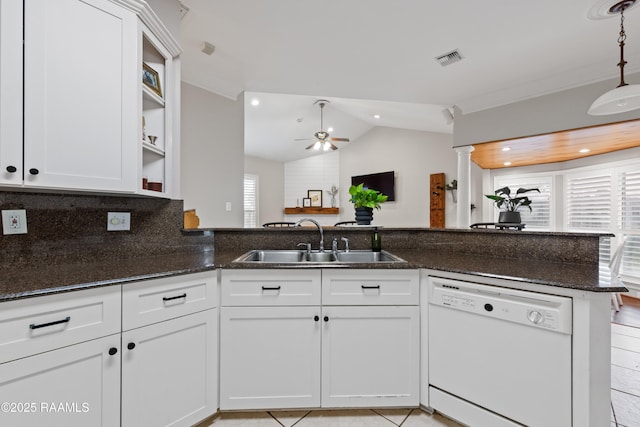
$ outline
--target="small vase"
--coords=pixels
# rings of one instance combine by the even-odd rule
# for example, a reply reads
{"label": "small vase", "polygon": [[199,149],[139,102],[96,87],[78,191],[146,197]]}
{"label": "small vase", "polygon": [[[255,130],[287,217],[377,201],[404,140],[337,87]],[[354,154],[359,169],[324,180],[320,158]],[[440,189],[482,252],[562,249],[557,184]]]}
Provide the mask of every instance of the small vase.
{"label": "small vase", "polygon": [[521,216],[520,212],[505,211],[503,211],[499,213],[499,218],[498,222],[501,223],[521,223]]}
{"label": "small vase", "polygon": [[332,208],[336,208],[337,204],[337,202],[335,196],[332,196],[331,201],[331,206]]}
{"label": "small vase", "polygon": [[373,219],[373,208],[363,207],[355,208],[355,220],[358,225],[369,225]]}

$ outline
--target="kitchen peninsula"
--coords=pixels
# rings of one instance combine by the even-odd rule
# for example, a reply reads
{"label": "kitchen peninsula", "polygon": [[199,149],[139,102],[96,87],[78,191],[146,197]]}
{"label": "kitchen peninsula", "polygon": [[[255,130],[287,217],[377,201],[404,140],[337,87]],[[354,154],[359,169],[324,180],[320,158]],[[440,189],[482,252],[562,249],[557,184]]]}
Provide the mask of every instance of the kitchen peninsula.
{"label": "kitchen peninsula", "polygon": [[[134,220],[145,216],[144,211],[161,205],[166,214],[139,232],[137,243],[127,240],[126,247],[77,258],[68,253],[54,262],[27,269],[22,267],[32,265],[24,258],[17,269],[3,262],[0,291],[4,307],[20,304],[25,308],[37,304],[39,300],[54,297],[64,300],[82,292],[115,291],[124,295],[159,286],[167,300],[162,306],[169,311],[192,304],[190,286],[200,290],[196,300],[210,300],[193,309],[189,316],[202,315],[197,324],[214,333],[220,320],[223,339],[225,332],[224,324],[225,298],[218,302],[216,296],[224,278],[245,272],[263,277],[313,275],[319,279],[344,280],[355,274],[368,280],[393,278],[394,274],[415,274],[415,299],[405,305],[407,313],[419,309],[419,315],[411,315],[412,322],[419,322],[420,340],[414,342],[417,365],[413,374],[420,373],[419,389],[401,404],[436,409],[464,422],[464,414],[444,403],[429,400],[434,394],[429,388],[429,316],[428,285],[432,279],[471,282],[495,288],[571,298],[572,304],[571,417],[573,426],[595,426],[608,417],[609,370],[609,347],[601,344],[609,341],[609,292],[626,291],[598,261],[599,234],[543,233],[489,230],[381,229],[383,248],[408,262],[388,264],[353,263],[346,267],[301,268],[275,264],[269,266],[232,262],[238,257],[251,249],[295,249],[298,242],[309,242],[317,249],[318,233],[315,228],[275,229],[221,229],[179,230],[167,225],[179,222],[180,202],[154,201],[132,202],[140,210],[132,216]],[[337,238],[343,251],[341,237],[349,238],[351,250],[368,249],[372,230],[359,228],[326,228],[325,243]],[[222,382],[220,397],[203,410],[201,418],[221,408],[226,388]],[[143,338],[129,341],[135,350],[123,350],[123,363],[128,354],[145,348]],[[269,310],[243,302],[237,310],[255,314]],[[325,304],[315,303],[327,313],[327,318],[341,312]],[[132,336],[126,326],[119,324],[113,332],[124,337]],[[338,407],[346,404],[336,400],[324,400],[331,403],[304,406]],[[368,313],[387,312],[385,306],[362,307]],[[170,239],[158,239],[153,233],[161,229]],[[224,342],[214,338],[206,345],[225,346]],[[174,322],[178,318],[172,317],[161,322]],[[105,348],[120,349],[118,343]],[[211,382],[217,383],[217,377],[210,377]],[[8,368],[13,362],[9,361],[3,365]],[[328,321],[334,328],[339,323]],[[350,400],[349,406],[359,406]],[[387,406],[395,406],[392,399]]]}

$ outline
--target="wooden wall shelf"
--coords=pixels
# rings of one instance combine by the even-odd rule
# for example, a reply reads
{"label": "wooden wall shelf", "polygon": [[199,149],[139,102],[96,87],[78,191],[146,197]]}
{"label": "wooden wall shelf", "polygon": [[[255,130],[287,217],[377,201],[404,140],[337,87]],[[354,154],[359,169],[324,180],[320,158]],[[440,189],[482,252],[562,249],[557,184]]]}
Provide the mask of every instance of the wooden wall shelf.
{"label": "wooden wall shelf", "polygon": [[339,214],[339,208],[328,208],[310,207],[302,208],[294,207],[292,208],[284,208],[284,213],[289,215],[304,214],[320,215],[324,214],[335,215]]}

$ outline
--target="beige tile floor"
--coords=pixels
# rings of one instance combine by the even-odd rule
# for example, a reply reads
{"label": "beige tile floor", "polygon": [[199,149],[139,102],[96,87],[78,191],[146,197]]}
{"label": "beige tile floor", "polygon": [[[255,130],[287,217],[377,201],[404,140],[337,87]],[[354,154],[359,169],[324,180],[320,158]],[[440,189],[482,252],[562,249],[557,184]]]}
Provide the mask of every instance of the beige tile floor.
{"label": "beige tile floor", "polygon": [[460,425],[438,414],[431,415],[418,409],[359,409],[357,410],[323,410],[301,411],[277,411],[242,413],[224,413],[198,424],[197,427],[296,427],[392,427],[396,426],[409,427],[459,427]]}
{"label": "beige tile floor", "polygon": [[[202,422],[197,427],[341,427],[459,427],[461,425],[438,414],[431,415],[418,409],[361,409],[352,410],[273,411],[265,412],[233,413],[223,413]],[[612,324],[611,353],[611,427],[640,427],[640,328],[616,324]]]}

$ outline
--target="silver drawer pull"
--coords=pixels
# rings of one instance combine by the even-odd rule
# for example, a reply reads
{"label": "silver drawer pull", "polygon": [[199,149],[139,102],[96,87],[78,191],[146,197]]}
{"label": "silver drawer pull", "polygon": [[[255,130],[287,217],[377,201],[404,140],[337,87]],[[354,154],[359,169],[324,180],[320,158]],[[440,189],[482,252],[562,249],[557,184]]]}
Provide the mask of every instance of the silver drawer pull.
{"label": "silver drawer pull", "polygon": [[64,319],[60,320],[41,324],[33,324],[33,323],[29,325],[29,328],[33,330],[34,329],[38,329],[40,328],[52,326],[64,323],[68,323],[70,321],[70,317],[68,316]]}
{"label": "silver drawer pull", "polygon": [[180,295],[171,297],[163,297],[163,301],[167,302],[168,301],[184,298],[186,299],[187,295],[186,293]]}
{"label": "silver drawer pull", "polygon": [[262,290],[280,290],[281,288],[281,286],[276,286],[270,287],[266,286],[262,286]]}
{"label": "silver drawer pull", "polygon": [[380,289],[380,285],[361,285],[362,289]]}

